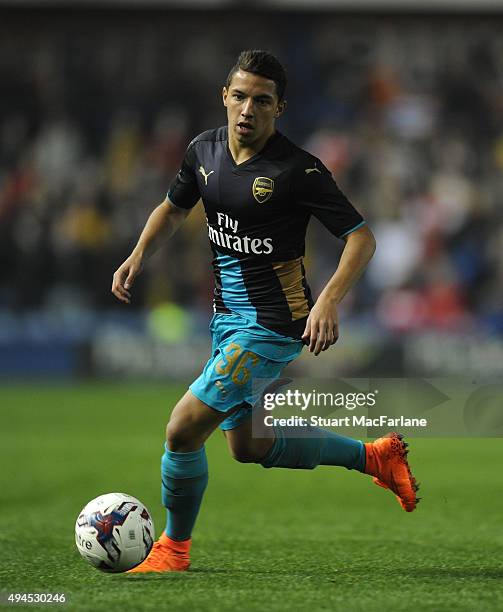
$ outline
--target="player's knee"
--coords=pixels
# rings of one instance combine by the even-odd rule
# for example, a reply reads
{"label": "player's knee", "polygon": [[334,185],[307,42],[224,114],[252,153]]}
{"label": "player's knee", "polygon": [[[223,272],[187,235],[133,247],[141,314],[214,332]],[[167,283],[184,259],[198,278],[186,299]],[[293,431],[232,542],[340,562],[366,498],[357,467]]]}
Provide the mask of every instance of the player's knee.
{"label": "player's knee", "polygon": [[230,446],[231,456],[237,461],[241,463],[256,463],[260,461],[263,457],[265,453],[260,449],[253,445],[247,444],[238,444]]}
{"label": "player's knee", "polygon": [[185,427],[178,420],[168,422],[166,429],[166,440],[169,450],[176,452],[179,451],[183,452],[184,449],[194,441],[190,431]]}
{"label": "player's knee", "polygon": [[236,448],[231,448],[230,450],[232,458],[237,461],[241,463],[253,463],[254,461],[253,454],[246,449],[239,448],[235,449]]}

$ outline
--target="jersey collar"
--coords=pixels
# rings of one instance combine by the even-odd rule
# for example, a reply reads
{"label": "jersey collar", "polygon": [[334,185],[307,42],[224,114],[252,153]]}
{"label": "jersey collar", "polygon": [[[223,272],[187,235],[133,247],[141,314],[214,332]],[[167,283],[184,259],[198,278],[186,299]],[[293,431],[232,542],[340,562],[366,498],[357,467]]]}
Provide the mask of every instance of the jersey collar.
{"label": "jersey collar", "polygon": [[273,147],[276,142],[282,138],[282,134],[276,130],[266,142],[263,148],[247,160],[239,164],[236,163],[229,148],[228,131],[227,132],[226,147],[227,155],[232,165],[236,169],[240,169],[252,163],[261,157]]}

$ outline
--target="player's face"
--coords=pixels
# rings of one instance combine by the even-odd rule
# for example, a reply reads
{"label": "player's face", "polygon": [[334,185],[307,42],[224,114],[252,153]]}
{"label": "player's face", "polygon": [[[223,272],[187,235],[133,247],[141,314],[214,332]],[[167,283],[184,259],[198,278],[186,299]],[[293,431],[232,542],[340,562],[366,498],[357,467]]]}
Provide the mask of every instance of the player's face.
{"label": "player's face", "polygon": [[228,125],[230,138],[235,138],[242,146],[252,146],[258,143],[264,143],[275,132],[275,121],[282,113],[287,105],[285,101],[280,102],[276,90],[276,84],[271,80],[264,77],[240,70],[234,74],[229,88],[223,87],[223,103],[227,109]]}

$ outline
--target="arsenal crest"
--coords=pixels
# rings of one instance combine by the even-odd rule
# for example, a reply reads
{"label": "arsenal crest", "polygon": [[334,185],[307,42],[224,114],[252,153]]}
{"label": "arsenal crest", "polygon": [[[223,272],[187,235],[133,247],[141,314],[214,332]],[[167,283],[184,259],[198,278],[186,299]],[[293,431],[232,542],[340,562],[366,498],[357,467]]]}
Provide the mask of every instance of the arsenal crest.
{"label": "arsenal crest", "polygon": [[269,200],[273,193],[274,187],[274,182],[272,179],[265,177],[257,177],[254,181],[252,189],[253,195],[257,202],[264,203]]}

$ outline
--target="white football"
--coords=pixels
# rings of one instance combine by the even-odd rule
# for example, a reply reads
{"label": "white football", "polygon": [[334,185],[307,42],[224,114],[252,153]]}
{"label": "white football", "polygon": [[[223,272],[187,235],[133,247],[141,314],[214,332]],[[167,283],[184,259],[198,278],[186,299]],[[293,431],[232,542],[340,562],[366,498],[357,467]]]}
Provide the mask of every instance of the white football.
{"label": "white football", "polygon": [[92,565],[102,571],[113,573],[124,572],[136,566],[146,558],[152,548],[154,535],[154,525],[150,514],[146,507],[137,499],[129,495],[121,493],[109,493],[98,497],[89,502],[81,511],[76,521],[75,530],[76,545],[81,556]]}

